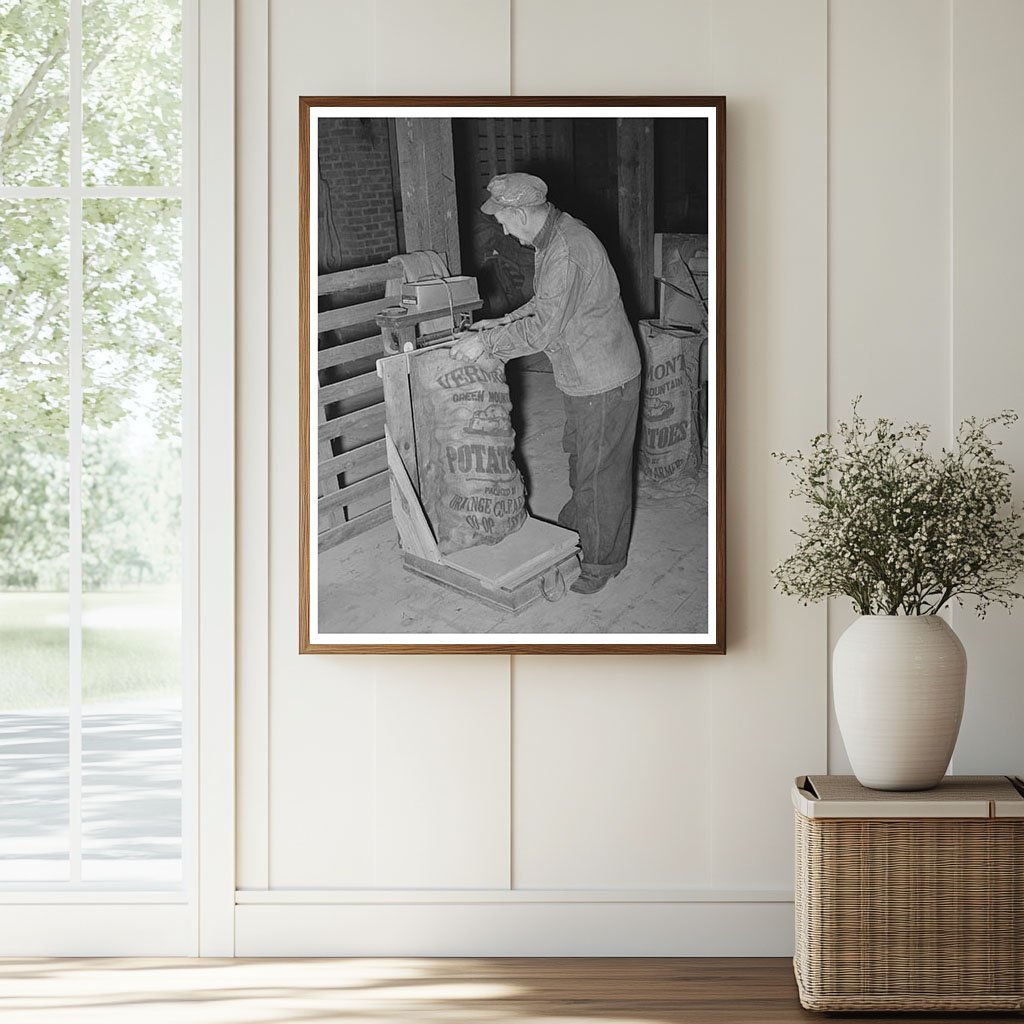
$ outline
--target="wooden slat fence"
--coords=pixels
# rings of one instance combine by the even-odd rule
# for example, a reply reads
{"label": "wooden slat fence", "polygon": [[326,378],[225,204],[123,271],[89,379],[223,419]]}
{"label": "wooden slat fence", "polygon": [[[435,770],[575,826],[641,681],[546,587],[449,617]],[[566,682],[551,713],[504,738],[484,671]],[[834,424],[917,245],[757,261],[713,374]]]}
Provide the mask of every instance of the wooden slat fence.
{"label": "wooden slat fence", "polygon": [[[391,519],[390,489],[385,450],[383,390],[371,360],[382,353],[382,340],[373,320],[384,307],[395,304],[401,289],[402,271],[398,267],[384,264],[319,275],[318,295],[331,297],[331,307],[318,313],[319,346],[317,357],[318,387],[318,547],[321,552]],[[386,289],[383,297],[365,300],[367,288]],[[364,335],[346,339],[345,335]]]}

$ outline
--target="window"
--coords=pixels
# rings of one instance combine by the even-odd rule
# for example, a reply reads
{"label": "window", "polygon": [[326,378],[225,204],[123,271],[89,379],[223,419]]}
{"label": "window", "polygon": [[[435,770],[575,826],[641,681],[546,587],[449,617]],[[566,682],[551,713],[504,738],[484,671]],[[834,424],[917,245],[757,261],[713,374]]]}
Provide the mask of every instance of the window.
{"label": "window", "polygon": [[191,361],[186,265],[194,248],[183,126],[183,5],[181,0],[0,0],[0,653],[0,885],[12,887],[180,889],[190,796],[189,734],[194,628],[184,609],[195,576],[189,516],[193,491],[192,424],[182,414]]}

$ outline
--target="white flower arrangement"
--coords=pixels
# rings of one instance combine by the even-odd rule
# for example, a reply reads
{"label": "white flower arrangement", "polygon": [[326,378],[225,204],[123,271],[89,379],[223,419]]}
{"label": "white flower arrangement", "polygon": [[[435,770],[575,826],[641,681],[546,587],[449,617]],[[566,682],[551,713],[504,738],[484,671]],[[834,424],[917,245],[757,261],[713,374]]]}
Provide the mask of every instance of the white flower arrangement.
{"label": "white flower arrangement", "polygon": [[989,427],[1012,425],[1019,417],[1010,410],[984,419],[968,418],[960,424],[953,449],[933,455],[924,450],[931,428],[914,422],[897,429],[890,420],[880,419],[871,428],[858,413],[859,398],[854,401],[851,423],[839,423],[837,436],[826,432],[814,437],[809,453],[771,453],[788,466],[797,484],[791,495],[806,498],[813,510],[803,517],[804,531],[793,531],[799,540],[796,551],[774,569],[775,589],[809,603],[829,597],[848,596],[863,615],[934,615],[952,599],[973,598],[980,618],[993,603],[1008,608],[1024,595],[1014,589],[1024,567],[1024,517],[1012,501],[1010,466],[994,454],[1001,442],[988,438]]}

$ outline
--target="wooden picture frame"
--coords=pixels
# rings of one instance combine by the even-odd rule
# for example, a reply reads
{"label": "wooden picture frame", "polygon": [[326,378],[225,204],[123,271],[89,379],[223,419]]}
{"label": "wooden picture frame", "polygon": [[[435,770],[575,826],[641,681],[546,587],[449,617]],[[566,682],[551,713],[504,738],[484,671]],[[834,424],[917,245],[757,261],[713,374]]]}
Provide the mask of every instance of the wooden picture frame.
{"label": "wooden picture frame", "polygon": [[[725,99],[721,97],[301,97],[299,103],[299,653],[682,653],[725,654]],[[595,542],[572,540],[554,504],[570,494],[559,412],[566,392],[545,353],[511,361],[512,420],[520,439],[514,456],[528,482],[526,526],[501,542],[440,555],[437,522],[419,473],[437,473],[419,403],[427,366],[441,366],[476,314],[495,319],[518,308],[524,316],[532,289],[533,248],[479,211],[494,174],[539,175],[555,208],[532,205],[542,218],[530,229],[541,247],[566,227],[591,232],[608,253],[643,360],[630,546],[625,569],[595,595],[564,594]],[[554,352],[563,341],[538,313],[529,329]],[[526,179],[513,177],[495,186],[503,203]],[[494,517],[465,517],[488,530]],[[585,402],[605,397],[583,388]]]}

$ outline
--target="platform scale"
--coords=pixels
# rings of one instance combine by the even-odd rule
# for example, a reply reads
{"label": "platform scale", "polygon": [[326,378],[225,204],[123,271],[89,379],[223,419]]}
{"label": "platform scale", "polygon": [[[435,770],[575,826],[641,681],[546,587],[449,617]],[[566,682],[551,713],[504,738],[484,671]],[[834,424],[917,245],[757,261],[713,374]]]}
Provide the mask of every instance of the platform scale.
{"label": "platform scale", "polygon": [[428,377],[451,345],[452,341],[390,355],[377,361],[377,372],[383,383],[386,422],[385,437],[390,479],[392,507],[406,569],[456,592],[466,594],[496,609],[516,613],[540,600],[556,601],[565,595],[568,584],[580,574],[577,533],[529,516],[521,529],[493,545],[480,545],[442,556],[421,503],[419,466],[429,459],[428,438],[417,434],[417,412],[421,407],[419,381]]}

